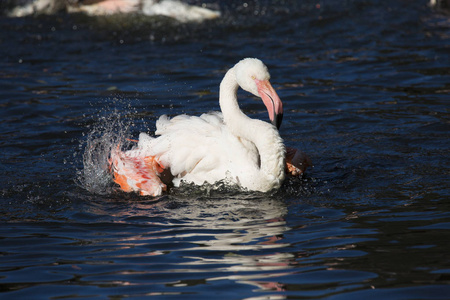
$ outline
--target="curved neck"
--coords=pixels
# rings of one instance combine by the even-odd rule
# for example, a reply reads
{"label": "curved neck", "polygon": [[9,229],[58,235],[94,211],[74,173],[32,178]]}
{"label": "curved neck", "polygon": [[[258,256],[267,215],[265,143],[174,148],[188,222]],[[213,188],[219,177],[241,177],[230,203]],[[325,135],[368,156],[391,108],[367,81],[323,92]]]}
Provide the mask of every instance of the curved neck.
{"label": "curved neck", "polygon": [[237,101],[237,93],[239,86],[236,80],[234,69],[235,68],[231,68],[225,75],[220,85],[219,100],[220,107],[223,114],[224,120],[227,125],[233,133],[237,134],[240,130],[240,125],[246,123],[251,122],[252,119],[248,117],[240,110],[239,105]]}
{"label": "curved neck", "polygon": [[237,91],[239,87],[236,78],[234,68],[231,68],[224,77],[220,85],[219,103],[225,123],[232,133],[237,136],[245,139],[254,143],[259,152],[260,158],[260,169],[266,176],[280,181],[280,185],[284,177],[284,169],[285,147],[277,129],[272,125],[266,122],[259,120],[252,119],[245,115],[240,109],[237,100]]}

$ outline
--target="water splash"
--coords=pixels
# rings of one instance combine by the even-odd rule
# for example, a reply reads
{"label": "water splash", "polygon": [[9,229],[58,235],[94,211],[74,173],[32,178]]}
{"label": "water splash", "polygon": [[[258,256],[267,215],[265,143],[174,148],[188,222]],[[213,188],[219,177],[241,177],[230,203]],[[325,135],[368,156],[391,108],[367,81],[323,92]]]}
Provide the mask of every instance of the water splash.
{"label": "water splash", "polygon": [[[128,140],[132,137],[132,130],[136,125],[132,114],[137,115],[136,111],[133,112],[129,103],[127,110],[110,109],[106,108],[97,115],[97,120],[91,125],[86,126],[91,130],[85,136],[85,140],[81,142],[81,147],[85,146],[82,158],[83,169],[78,171],[77,181],[80,186],[90,192],[97,194],[109,194],[117,189],[116,185],[113,183],[112,176],[109,169],[109,162],[110,154],[112,149],[118,147],[125,148],[130,148],[132,143]],[[120,103],[120,99],[114,99],[115,104]]]}

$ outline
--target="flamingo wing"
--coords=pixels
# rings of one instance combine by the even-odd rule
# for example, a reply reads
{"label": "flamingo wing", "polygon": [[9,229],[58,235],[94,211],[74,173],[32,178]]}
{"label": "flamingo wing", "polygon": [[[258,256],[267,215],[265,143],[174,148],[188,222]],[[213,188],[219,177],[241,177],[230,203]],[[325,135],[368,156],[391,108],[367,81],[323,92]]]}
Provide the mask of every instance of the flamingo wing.
{"label": "flamingo wing", "polygon": [[121,189],[126,192],[136,191],[143,195],[159,196],[166,190],[166,186],[160,179],[160,174],[164,171],[164,167],[160,164],[154,156],[147,156],[138,150],[122,151],[118,147],[111,152],[110,164],[114,182],[120,185]]}
{"label": "flamingo wing", "polygon": [[140,134],[138,148],[148,154],[157,158],[167,169],[169,167],[174,178],[173,182],[177,187],[181,181],[192,182],[196,184],[212,183],[237,174],[244,169],[259,166],[259,155],[253,143],[239,138],[233,135],[224,124],[222,114],[215,112],[204,114],[199,117],[194,116],[180,115],[170,119],[166,116],[161,116],[156,124],[157,128],[156,133],[158,138],[152,138],[146,134]]}

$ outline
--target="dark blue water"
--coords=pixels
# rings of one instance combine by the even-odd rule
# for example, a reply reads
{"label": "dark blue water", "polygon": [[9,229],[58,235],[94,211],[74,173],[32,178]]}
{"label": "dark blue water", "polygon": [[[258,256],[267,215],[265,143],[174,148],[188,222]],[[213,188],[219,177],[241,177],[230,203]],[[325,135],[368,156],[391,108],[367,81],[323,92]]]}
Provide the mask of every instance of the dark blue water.
{"label": "dark blue water", "polygon": [[[449,110],[450,106],[450,19],[448,13],[431,9],[426,1],[327,0],[306,1],[210,1],[208,5],[221,8],[223,18],[202,24],[179,24],[163,18],[127,17],[95,17],[62,14],[14,19],[0,17],[0,299],[117,299],[153,297],[173,299],[385,299],[448,299],[450,294]],[[243,57],[260,57],[270,68],[272,82],[284,104],[285,112],[281,133],[287,145],[301,149],[310,155],[315,166],[301,178],[288,180],[278,192],[270,194],[244,193],[225,189],[214,191],[189,187],[172,191],[157,199],[114,191],[107,176],[83,165],[83,156],[100,154],[85,145],[115,134],[135,138],[140,131],[154,131],[154,121],[162,114],[195,114],[218,109],[218,86],[225,71]],[[241,108],[250,116],[267,120],[267,115],[260,101],[241,93]]]}

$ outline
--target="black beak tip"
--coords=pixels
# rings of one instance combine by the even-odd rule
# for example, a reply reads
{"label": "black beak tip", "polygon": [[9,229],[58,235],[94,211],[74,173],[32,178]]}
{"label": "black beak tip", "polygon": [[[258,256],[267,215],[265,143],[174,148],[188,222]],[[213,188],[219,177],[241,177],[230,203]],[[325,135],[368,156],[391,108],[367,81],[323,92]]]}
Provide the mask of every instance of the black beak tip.
{"label": "black beak tip", "polygon": [[279,113],[281,114],[276,114],[274,119],[273,119],[271,123],[275,126],[276,126],[278,130],[281,126],[283,117],[283,113]]}

